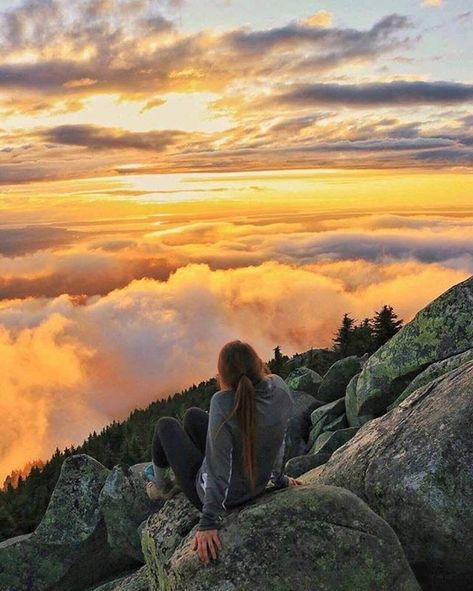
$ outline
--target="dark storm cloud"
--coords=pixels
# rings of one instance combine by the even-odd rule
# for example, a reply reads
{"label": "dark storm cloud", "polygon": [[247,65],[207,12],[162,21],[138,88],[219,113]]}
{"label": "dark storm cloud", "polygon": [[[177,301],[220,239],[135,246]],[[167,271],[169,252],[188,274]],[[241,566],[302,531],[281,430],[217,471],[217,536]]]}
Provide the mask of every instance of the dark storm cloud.
{"label": "dark storm cloud", "polygon": [[433,82],[415,81],[394,81],[396,82],[357,84],[316,84],[296,85],[289,91],[269,99],[268,103],[295,105],[306,107],[321,105],[343,105],[351,107],[356,107],[404,105],[458,103],[469,102],[473,100],[473,85],[469,84],[440,81]]}

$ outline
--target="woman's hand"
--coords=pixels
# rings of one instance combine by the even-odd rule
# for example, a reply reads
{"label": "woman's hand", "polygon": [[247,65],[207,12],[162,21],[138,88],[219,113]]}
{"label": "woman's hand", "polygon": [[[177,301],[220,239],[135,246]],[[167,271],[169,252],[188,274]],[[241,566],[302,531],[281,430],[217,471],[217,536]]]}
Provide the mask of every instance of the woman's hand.
{"label": "woman's hand", "polygon": [[193,551],[197,551],[200,560],[207,564],[210,562],[210,557],[216,560],[218,553],[223,547],[219,537],[217,528],[212,530],[197,531],[194,537],[193,544]]}
{"label": "woman's hand", "polygon": [[288,476],[289,484],[289,486],[294,486],[303,485],[303,483],[301,480]]}

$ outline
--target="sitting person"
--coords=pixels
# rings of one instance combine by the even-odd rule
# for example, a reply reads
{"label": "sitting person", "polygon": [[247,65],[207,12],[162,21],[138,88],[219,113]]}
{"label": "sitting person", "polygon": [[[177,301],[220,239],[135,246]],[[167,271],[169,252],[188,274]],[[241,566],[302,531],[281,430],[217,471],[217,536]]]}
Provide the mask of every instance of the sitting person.
{"label": "sitting person", "polygon": [[148,495],[153,499],[170,497],[172,486],[166,471],[170,466],[179,486],[187,497],[201,513],[193,548],[205,564],[216,557],[222,545],[218,534],[226,509],[237,506],[262,493],[269,482],[280,488],[303,483],[284,474],[283,467],[286,428],[293,404],[291,390],[280,376],[273,374],[251,346],[238,339],[224,345],[219,354],[217,378],[220,388],[211,398],[209,413],[195,407],[187,409],[182,424],[173,417],[162,417],[157,422],[153,438],[152,451],[154,478],[148,485]]}

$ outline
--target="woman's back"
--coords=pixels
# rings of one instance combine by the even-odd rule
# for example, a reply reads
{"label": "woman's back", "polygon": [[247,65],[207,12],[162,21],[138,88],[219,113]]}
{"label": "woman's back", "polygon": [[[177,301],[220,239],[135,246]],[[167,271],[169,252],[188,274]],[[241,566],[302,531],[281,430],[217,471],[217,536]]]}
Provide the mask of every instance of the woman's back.
{"label": "woman's back", "polygon": [[233,409],[235,393],[233,390],[220,390],[213,395],[210,408],[205,458],[196,477],[196,485],[198,494],[203,503],[201,525],[210,529],[220,521],[226,508],[242,503],[263,491],[271,478],[276,485],[285,486],[284,477],[282,473],[282,458],[284,450],[284,437],[288,419],[291,413],[293,402],[290,389],[281,377],[275,374],[269,374],[255,385],[256,401],[256,431],[255,448],[256,470],[256,487],[252,491],[243,470],[241,434],[237,418],[233,415],[228,421],[224,422]]}

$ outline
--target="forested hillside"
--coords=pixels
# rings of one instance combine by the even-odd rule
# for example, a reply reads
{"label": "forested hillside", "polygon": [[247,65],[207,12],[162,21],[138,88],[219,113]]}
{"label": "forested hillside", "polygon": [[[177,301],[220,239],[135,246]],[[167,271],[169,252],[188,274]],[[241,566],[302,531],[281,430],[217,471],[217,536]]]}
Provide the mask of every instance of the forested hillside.
{"label": "forested hillside", "polygon": [[[216,379],[212,378],[190,387],[165,399],[152,402],[147,408],[134,410],[125,421],[113,421],[99,433],[94,432],[79,446],[57,450],[42,467],[33,467],[26,478],[18,477],[16,488],[12,483],[12,479],[7,479],[4,489],[0,494],[0,540],[31,531],[36,527],[45,511],[51,494],[56,484],[63,461],[70,455],[81,453],[90,455],[109,468],[120,463],[133,464],[151,460],[151,442],[155,423],[162,416],[181,417],[187,407],[194,406],[208,409],[210,398],[217,389]],[[336,360],[351,355],[371,354],[399,330],[402,324],[390,306],[384,306],[371,318],[366,318],[358,324],[346,313],[334,337],[332,349],[312,349],[289,357],[283,354],[279,346],[275,347],[273,358],[267,362],[271,370],[285,378],[294,368],[304,365],[323,375]]]}

